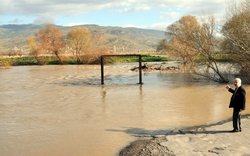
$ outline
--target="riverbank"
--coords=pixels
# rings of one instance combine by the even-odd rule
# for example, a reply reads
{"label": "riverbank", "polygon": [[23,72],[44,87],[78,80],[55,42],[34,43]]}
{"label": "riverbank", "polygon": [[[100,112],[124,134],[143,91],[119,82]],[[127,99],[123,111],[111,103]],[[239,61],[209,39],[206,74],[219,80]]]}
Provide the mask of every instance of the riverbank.
{"label": "riverbank", "polygon": [[242,132],[233,133],[229,131],[232,130],[232,123],[230,119],[214,124],[206,126],[202,126],[180,129],[182,130],[175,130],[166,132],[165,134],[161,133],[152,135],[148,134],[141,135],[137,135],[140,139],[131,143],[131,144],[120,151],[119,156],[157,156],[161,155],[168,156],[184,156],[207,155],[222,155],[233,156],[237,155],[244,156],[250,155],[250,146],[249,148],[250,140],[250,115],[246,115],[242,117]]}
{"label": "riverbank", "polygon": [[[11,66],[32,65],[73,65],[94,64],[100,64],[100,56],[96,55],[86,55],[80,56],[80,60],[76,61],[78,60],[73,56],[60,56],[60,60],[55,56],[33,56],[29,55],[27,56],[0,56],[0,67],[3,66]],[[105,63],[109,64],[120,63],[127,63],[138,62],[138,58],[137,57],[125,56],[121,57],[117,56],[118,57],[112,57],[105,59]],[[162,56],[146,55],[142,55],[142,62],[162,62],[169,61],[168,57]]]}

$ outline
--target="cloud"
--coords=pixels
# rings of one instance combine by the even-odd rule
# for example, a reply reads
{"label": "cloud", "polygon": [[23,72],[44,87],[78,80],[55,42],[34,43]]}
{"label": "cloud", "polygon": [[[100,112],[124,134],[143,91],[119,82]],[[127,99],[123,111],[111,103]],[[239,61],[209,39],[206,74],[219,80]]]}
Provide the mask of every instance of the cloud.
{"label": "cloud", "polygon": [[167,26],[171,24],[172,23],[154,23],[152,24],[147,26],[143,25],[139,25],[129,24],[123,25],[123,27],[132,27],[146,29],[151,29],[165,31]]}
{"label": "cloud", "polygon": [[212,0],[208,1],[204,0],[188,0],[190,1],[184,0],[173,1],[169,0],[157,0],[160,5],[160,7],[169,9],[174,8],[181,10],[186,14],[198,15],[203,14],[207,14],[211,15],[212,14],[216,14],[219,12],[224,12],[225,5],[225,0]]}
{"label": "cloud", "polygon": [[6,0],[2,2],[1,3],[1,8],[0,12],[3,14],[16,14],[31,15],[29,14],[36,15],[44,15],[51,14],[49,15],[68,14],[72,14],[73,12],[78,13],[97,9],[110,6],[110,3],[116,4],[117,3],[113,0],[70,0],[72,1],[66,0],[32,0],[34,1],[26,0]]}
{"label": "cloud", "polygon": [[131,6],[123,7],[122,9],[118,10],[118,13],[123,13],[121,14],[126,13],[136,12],[143,11],[147,11],[151,9],[151,7],[146,5],[142,5],[137,7]]}
{"label": "cloud", "polygon": [[161,17],[159,17],[163,20],[171,20],[174,22],[181,18],[181,16],[190,15],[196,16],[198,19],[202,19],[207,18],[210,16],[214,16],[219,24],[222,25],[225,21],[224,17],[226,5],[225,0],[212,0],[208,1],[202,0],[188,0],[190,1],[182,0],[175,1],[167,0],[157,0],[160,5],[160,7],[165,9],[165,11],[161,13]]}
{"label": "cloud", "polygon": [[34,20],[33,24],[38,24],[36,25],[45,24],[54,24],[55,22],[54,23],[54,18],[51,16],[39,16]]}
{"label": "cloud", "polygon": [[165,31],[167,27],[168,26],[172,23],[153,23],[155,24],[151,24],[148,28],[153,29]]}
{"label": "cloud", "polygon": [[52,15],[63,14],[70,14],[75,13],[75,14],[93,10],[109,8],[118,7],[122,10],[118,12],[123,13],[138,11],[145,11],[149,10],[153,7],[176,8],[185,8],[191,12],[196,13],[202,10],[209,12],[215,12],[220,11],[221,7],[225,5],[225,0],[212,0],[208,1],[204,0],[180,0],[176,1],[170,0],[126,0],[122,1],[112,0],[57,0],[31,0],[33,1],[27,0],[4,0],[1,4],[0,12],[3,14],[7,14],[40,15],[48,14]]}
{"label": "cloud", "polygon": [[180,12],[176,10],[177,11],[169,11],[161,12],[161,14],[160,18],[164,20],[165,19],[172,19],[170,20],[174,19],[175,20],[180,18],[183,14]]}
{"label": "cloud", "polygon": [[136,0],[128,0],[117,4],[117,6],[121,9],[117,11],[122,14],[125,13],[137,12],[142,11],[147,11],[151,9],[151,5],[150,4],[145,2],[145,1],[140,0],[134,1]]}
{"label": "cloud", "polygon": [[[72,16],[82,15],[85,13],[93,14],[97,12],[108,11],[118,15],[115,17],[123,18],[123,14],[129,14],[138,13],[145,14],[145,20],[150,20],[153,16],[159,20],[150,23],[169,23],[169,20],[173,22],[179,19],[181,16],[189,14],[196,16],[213,15],[217,18],[223,19],[224,10],[225,6],[225,0],[177,0],[125,0],[121,1],[115,0],[2,0],[0,10],[0,15],[2,16],[6,15],[7,16],[27,16],[37,19],[33,22],[39,23],[40,22],[48,22],[50,23],[56,21],[57,17]],[[80,21],[69,21],[72,23],[78,22]],[[152,15],[153,12],[159,12]]]}

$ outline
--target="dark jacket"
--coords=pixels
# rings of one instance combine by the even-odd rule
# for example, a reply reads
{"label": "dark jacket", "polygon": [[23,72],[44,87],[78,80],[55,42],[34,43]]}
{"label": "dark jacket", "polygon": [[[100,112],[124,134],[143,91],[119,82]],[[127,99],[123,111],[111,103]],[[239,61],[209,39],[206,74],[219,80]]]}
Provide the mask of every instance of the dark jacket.
{"label": "dark jacket", "polygon": [[234,95],[232,95],[230,103],[229,108],[233,108],[237,110],[245,110],[246,94],[245,90],[241,85],[236,91],[236,93],[234,89],[229,88],[229,90],[227,90],[233,94]]}

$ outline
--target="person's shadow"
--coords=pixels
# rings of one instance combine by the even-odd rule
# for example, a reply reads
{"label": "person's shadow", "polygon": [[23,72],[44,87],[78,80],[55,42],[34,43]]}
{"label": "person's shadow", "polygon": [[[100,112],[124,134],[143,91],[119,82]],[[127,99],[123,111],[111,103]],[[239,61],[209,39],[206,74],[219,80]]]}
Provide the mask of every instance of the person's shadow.
{"label": "person's shadow", "polygon": [[129,134],[133,136],[140,137],[150,136],[163,135],[179,135],[184,134],[182,135],[189,134],[195,134],[193,135],[202,134],[214,134],[227,133],[231,133],[230,130],[205,130],[205,128],[201,128],[189,130],[147,130],[142,128],[138,128],[126,127],[128,128],[124,127],[126,128],[120,130],[116,129],[107,129],[107,131],[117,132],[121,132]]}
{"label": "person's shadow", "polygon": [[[224,124],[231,121],[231,118],[230,118],[208,125],[202,125],[190,127],[183,128],[176,130],[147,130],[142,128],[128,127],[123,127],[120,129],[107,129],[106,131],[116,132],[120,132],[129,134],[133,136],[140,137],[153,137],[159,135],[177,135],[184,134],[182,135],[189,134],[195,134],[193,135],[201,134],[215,134],[228,133],[232,133],[231,130],[207,130],[206,128],[213,126],[223,125]],[[250,114],[245,114],[240,118],[250,118]]]}

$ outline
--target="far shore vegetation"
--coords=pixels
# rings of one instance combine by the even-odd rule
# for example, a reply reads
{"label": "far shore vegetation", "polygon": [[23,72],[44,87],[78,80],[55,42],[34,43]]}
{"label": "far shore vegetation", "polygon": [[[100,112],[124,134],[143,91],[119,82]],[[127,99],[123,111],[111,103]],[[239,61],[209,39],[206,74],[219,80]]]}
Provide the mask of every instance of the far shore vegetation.
{"label": "far shore vegetation", "polygon": [[[0,66],[11,66],[30,65],[62,65],[60,64],[67,65],[71,65],[90,64],[100,64],[100,56],[90,56],[88,55],[84,56],[85,55],[81,56],[80,57],[82,61],[80,62],[76,60],[73,56],[65,56],[61,57],[61,61],[58,60],[56,56],[40,56],[36,58],[33,56],[7,56],[9,57],[4,56],[0,56]],[[118,57],[120,56],[116,57],[105,58],[105,63],[109,64],[120,63],[129,63],[138,62],[138,58],[136,57],[126,56]],[[164,62],[170,60],[165,56],[160,56],[146,55],[142,55],[142,62]]]}
{"label": "far shore vegetation", "polygon": [[[80,57],[82,61],[80,62],[76,60],[74,56],[62,56],[61,58],[61,62],[58,60],[56,56],[39,56],[35,58],[35,57],[31,55],[26,55],[28,56],[0,56],[0,66],[5,66],[3,67],[12,66],[33,65],[76,65],[89,64],[87,65],[96,64],[100,64],[100,56],[92,55],[86,55],[80,56]],[[129,56],[121,56],[123,57],[117,56],[113,56],[115,57],[106,58],[105,61],[106,64],[127,63],[132,63],[137,62],[139,61],[137,57]],[[166,56],[167,55],[142,54],[142,62],[158,62],[175,61]],[[221,55],[221,54],[216,56],[216,60],[219,62],[228,62],[233,61],[227,56],[229,55]],[[199,62],[203,62],[204,58],[200,57],[197,61]],[[218,52],[221,53],[223,52]]]}

